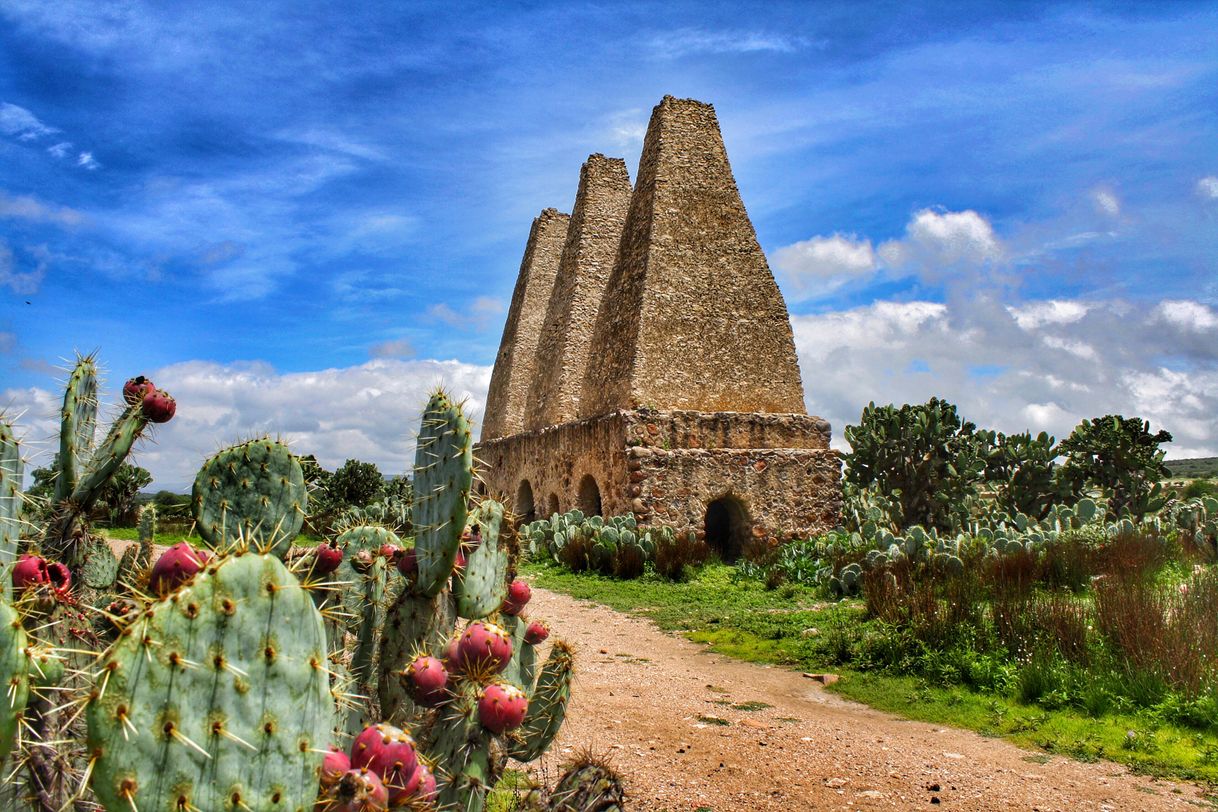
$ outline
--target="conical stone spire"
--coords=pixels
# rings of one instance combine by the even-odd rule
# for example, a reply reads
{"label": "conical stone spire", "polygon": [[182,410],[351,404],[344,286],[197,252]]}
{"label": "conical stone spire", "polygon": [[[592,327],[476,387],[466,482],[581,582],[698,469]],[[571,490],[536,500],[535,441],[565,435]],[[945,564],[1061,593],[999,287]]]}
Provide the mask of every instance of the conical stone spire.
{"label": "conical stone spire", "polygon": [[525,412],[526,430],[535,430],[577,418],[594,326],[606,287],[615,262],[631,195],[631,187],[625,161],[593,153],[581,169],[579,185],[566,240],[538,344],[535,377]]}
{"label": "conical stone spire", "polygon": [[802,386],[788,313],[735,184],[712,105],[666,96],[652,113],[616,264],[609,280],[595,327],[579,411],[583,418],[641,406],[675,410],[805,413]]}
{"label": "conical stone spire", "polygon": [[503,335],[490,382],[481,435],[483,441],[514,434],[524,430],[524,414],[530,387],[536,373],[535,362],[538,340],[565,241],[570,215],[547,207],[533,222],[513,294]]}

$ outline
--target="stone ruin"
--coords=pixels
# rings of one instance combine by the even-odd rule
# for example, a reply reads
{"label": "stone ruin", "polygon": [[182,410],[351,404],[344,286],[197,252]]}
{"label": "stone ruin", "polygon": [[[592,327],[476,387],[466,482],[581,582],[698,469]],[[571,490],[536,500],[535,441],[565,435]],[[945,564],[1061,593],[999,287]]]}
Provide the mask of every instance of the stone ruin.
{"label": "stone ruin", "polygon": [[634,514],[640,523],[694,528],[727,559],[735,558],[747,544],[810,536],[838,525],[840,509],[840,459],[830,447],[830,425],[807,413],[789,316],[734,181],[713,106],[666,96],[652,113],[633,190],[624,161],[594,153],[583,166],[571,215],[547,208],[533,222],[491,380],[477,456],[483,465],[481,489],[502,498],[525,521],[576,508],[595,515]]}

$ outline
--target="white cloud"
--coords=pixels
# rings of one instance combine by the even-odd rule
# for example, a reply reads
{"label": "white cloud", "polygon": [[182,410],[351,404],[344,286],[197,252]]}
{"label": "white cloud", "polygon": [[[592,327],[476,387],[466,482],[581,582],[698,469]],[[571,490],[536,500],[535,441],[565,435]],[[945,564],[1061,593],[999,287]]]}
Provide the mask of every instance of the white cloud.
{"label": "white cloud", "polygon": [[84,151],[79,153],[76,165],[86,169],[93,170],[99,169],[100,165],[94,158],[92,152]]}
{"label": "white cloud", "polygon": [[56,158],[62,159],[68,155],[68,153],[72,151],[73,145],[71,142],[59,142],[48,147],[47,148],[47,152]]}
{"label": "white cloud", "polygon": [[43,203],[32,196],[22,196],[10,197],[0,190],[0,218],[20,219],[42,223],[50,223],[67,227],[75,227],[84,222],[85,216],[79,211],[66,207],[61,207]]}
{"label": "white cloud", "polygon": [[22,140],[32,140],[58,132],[58,130],[43,123],[35,115],[25,108],[9,103],[0,103],[0,133],[10,136],[14,136]]}
{"label": "white cloud", "polygon": [[[153,380],[177,399],[178,409],[174,420],[155,429],[154,441],[138,445],[134,461],[153,472],[154,488],[187,489],[203,460],[217,449],[255,435],[268,434],[284,438],[298,454],[316,454],[323,467],[333,470],[350,457],[372,462],[385,474],[407,472],[413,463],[414,432],[430,390],[442,384],[456,398],[466,400],[466,413],[480,419],[491,368],[452,361],[412,361],[377,359],[354,367],[282,374],[264,363],[219,364],[201,361],[182,362],[150,373]],[[48,441],[33,466],[46,465],[53,450],[50,441],[56,431],[57,395],[40,387],[0,392],[0,404],[9,404],[9,413],[26,411],[20,422],[28,439]],[[103,402],[114,404],[117,392],[103,393]]]}
{"label": "white cloud", "polygon": [[[809,410],[831,420],[836,447],[844,447],[843,427],[856,422],[865,403],[917,403],[937,394],[956,404],[964,416],[978,424],[1003,431],[1044,430],[1062,439],[1083,419],[1110,413],[1141,416],[1176,436],[1169,457],[1218,455],[1218,353],[1212,340],[1185,341],[1194,323],[1209,324],[1210,310],[1198,302],[1170,302],[1140,309],[1120,302],[1059,300],[1004,306],[978,299],[948,303],[884,302],[833,313],[792,317]],[[1164,322],[1164,309],[1178,317],[1175,325]]]}
{"label": "white cloud", "polygon": [[1212,308],[1199,302],[1188,300],[1164,300],[1155,310],[1155,314],[1166,323],[1191,332],[1202,332],[1218,329],[1218,313]]}
{"label": "white cloud", "polygon": [[1213,200],[1218,200],[1218,176],[1207,176],[1198,180],[1196,187],[1197,194],[1204,199]]}
{"label": "white cloud", "polygon": [[829,237],[816,237],[777,249],[774,253],[774,264],[786,284],[784,290],[788,297],[798,300],[830,292],[853,279],[872,275],[879,269],[878,260],[870,240],[859,240],[853,235],[835,234]]}
{"label": "white cloud", "polygon": [[879,254],[887,264],[897,267],[913,263],[939,270],[944,266],[962,265],[978,265],[999,260],[1003,255],[1003,248],[990,222],[976,211],[970,210],[955,212],[923,209],[915,213],[906,227],[904,240],[886,242],[879,247]]}
{"label": "white cloud", "polygon": [[1068,324],[1079,321],[1087,314],[1089,307],[1085,302],[1074,300],[1046,300],[1015,307],[1008,307],[1007,310],[1022,329],[1029,330],[1038,328],[1048,324]]}
{"label": "white cloud", "polygon": [[1106,189],[1098,189],[1093,192],[1092,198],[1094,203],[1098,210],[1107,215],[1112,216],[1119,216],[1121,209],[1121,205],[1120,201],[1114,192]]}
{"label": "white cloud", "polygon": [[481,331],[488,328],[496,321],[496,317],[503,313],[506,308],[503,301],[494,297],[480,296],[471,301],[465,312],[460,312],[445,303],[438,303],[428,308],[427,313],[432,318],[454,327]]}

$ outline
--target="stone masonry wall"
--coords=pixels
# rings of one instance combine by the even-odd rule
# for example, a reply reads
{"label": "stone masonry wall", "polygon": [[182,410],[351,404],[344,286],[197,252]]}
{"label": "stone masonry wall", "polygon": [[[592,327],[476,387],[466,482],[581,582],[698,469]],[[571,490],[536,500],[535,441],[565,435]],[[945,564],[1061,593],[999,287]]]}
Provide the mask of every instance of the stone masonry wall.
{"label": "stone masonry wall", "polygon": [[489,387],[481,437],[487,439],[513,434],[524,429],[524,416],[529,389],[536,374],[536,348],[550,293],[556,276],[569,222],[570,216],[548,207],[534,220],[526,246]]}
{"label": "stone masonry wall", "polygon": [[605,296],[594,331],[593,344],[601,351],[590,356],[580,410],[581,417],[644,406],[711,412],[718,411],[804,413],[803,391],[787,309],[760,247],[733,177],[712,105],[665,97],[653,112],[644,144],[638,175],[616,263]]}
{"label": "stone masonry wall", "polygon": [[593,154],[581,168],[580,180],[565,243],[537,345],[534,377],[525,414],[525,429],[535,430],[577,418],[594,325],[617,253],[632,190],[625,163],[622,159]]}

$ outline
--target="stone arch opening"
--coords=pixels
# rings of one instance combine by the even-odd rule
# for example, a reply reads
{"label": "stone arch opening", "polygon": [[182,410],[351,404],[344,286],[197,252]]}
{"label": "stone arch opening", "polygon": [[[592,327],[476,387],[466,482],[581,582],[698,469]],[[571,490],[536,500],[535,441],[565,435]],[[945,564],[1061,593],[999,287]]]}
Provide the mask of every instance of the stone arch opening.
{"label": "stone arch opening", "polygon": [[550,493],[548,500],[548,516],[552,516],[561,512],[559,498],[556,493]]}
{"label": "stone arch opening", "polygon": [[587,516],[602,516],[602,503],[600,490],[596,479],[590,474],[586,474],[580,482],[578,496],[578,508]]}
{"label": "stone arch opening", "polygon": [[514,505],[514,512],[519,516],[522,523],[527,524],[537,519],[533,491],[530,482],[526,479],[521,481],[517,493]]}
{"label": "stone arch opening", "polygon": [[743,552],[749,540],[750,534],[751,520],[746,507],[742,500],[730,493],[712,501],[707,506],[704,522],[705,540],[711,550],[717,553],[724,562],[732,562],[738,559]]}

